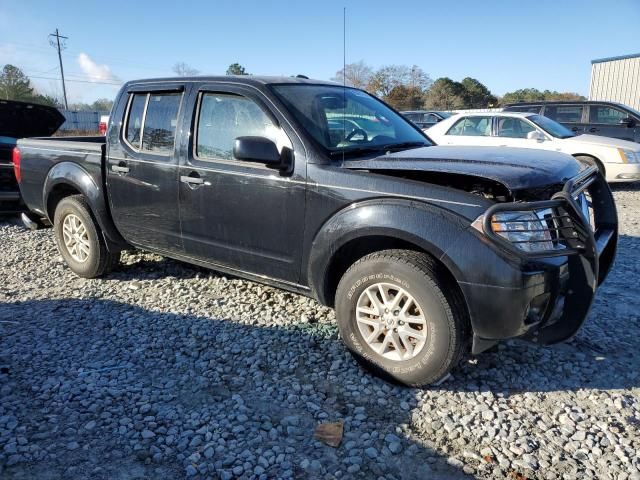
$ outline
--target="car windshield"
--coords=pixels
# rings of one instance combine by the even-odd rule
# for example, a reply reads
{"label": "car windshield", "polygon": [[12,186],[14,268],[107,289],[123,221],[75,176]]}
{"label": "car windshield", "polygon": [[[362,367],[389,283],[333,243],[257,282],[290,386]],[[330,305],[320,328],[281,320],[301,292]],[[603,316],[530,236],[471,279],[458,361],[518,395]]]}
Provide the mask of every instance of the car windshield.
{"label": "car windshield", "polygon": [[298,84],[285,84],[271,86],[275,93],[310,136],[332,156],[348,155],[353,156],[380,152],[406,149],[433,145],[427,138],[406,119],[389,108],[374,97],[360,90],[338,86]]}
{"label": "car windshield", "polygon": [[567,128],[559,123],[547,117],[539,115],[531,115],[526,118],[554,137],[563,139],[568,138],[576,136],[572,131]]}
{"label": "car windshield", "polygon": [[453,112],[441,111],[442,112],[438,112],[438,115],[445,119],[450,117],[455,114]]}

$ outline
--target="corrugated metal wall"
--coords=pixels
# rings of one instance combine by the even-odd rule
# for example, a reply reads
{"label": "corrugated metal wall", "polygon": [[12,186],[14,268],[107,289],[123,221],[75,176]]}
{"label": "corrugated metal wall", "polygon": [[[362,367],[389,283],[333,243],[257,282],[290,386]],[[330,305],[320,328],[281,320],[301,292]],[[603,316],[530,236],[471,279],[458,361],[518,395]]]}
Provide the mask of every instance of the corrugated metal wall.
{"label": "corrugated metal wall", "polygon": [[608,61],[596,62],[592,64],[592,69],[589,99],[594,100],[613,101],[625,104],[637,110],[640,110],[640,56],[628,58],[614,59]]}
{"label": "corrugated metal wall", "polygon": [[109,115],[108,111],[103,112],[99,111],[92,112],[90,111],[73,111],[61,109],[60,112],[64,115],[66,120],[64,124],[60,127],[60,131],[98,132],[99,123],[101,115]]}

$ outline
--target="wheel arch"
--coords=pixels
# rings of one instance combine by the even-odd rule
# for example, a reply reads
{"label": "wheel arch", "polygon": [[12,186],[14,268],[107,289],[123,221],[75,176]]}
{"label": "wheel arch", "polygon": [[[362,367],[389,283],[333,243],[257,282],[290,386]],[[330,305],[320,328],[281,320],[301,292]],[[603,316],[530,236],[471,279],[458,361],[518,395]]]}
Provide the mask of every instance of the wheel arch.
{"label": "wheel arch", "polygon": [[92,176],[81,166],[72,162],[60,162],[49,171],[45,179],[43,191],[43,204],[49,221],[53,223],[55,209],[62,199],[72,195],[82,195],[86,200],[93,216],[98,224],[107,243],[110,248],[123,247],[127,244],[117,230],[110,216],[110,212],[106,203],[103,188],[97,184]]}
{"label": "wheel arch", "polygon": [[598,168],[601,174],[606,178],[606,169],[603,162],[597,157],[592,154],[582,153],[576,153],[572,155],[577,159],[583,158],[583,159],[594,162]]}

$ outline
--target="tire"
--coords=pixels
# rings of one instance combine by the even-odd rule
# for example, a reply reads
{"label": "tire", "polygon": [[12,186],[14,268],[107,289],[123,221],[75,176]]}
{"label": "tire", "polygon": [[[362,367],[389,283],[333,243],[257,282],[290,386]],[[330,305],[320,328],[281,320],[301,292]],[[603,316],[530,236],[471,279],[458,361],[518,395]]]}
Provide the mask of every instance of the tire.
{"label": "tire", "polygon": [[[367,255],[352,265],[343,276],[338,285],[336,295],[336,315],[342,339],[360,364],[386,379],[410,386],[422,386],[441,380],[461,359],[468,341],[466,311],[458,294],[452,294],[453,289],[447,288],[443,276],[438,274],[434,261],[427,254],[406,250],[386,250]],[[371,295],[380,291],[381,286],[387,300],[401,298],[401,307],[390,313],[383,313],[384,325],[379,320],[380,316],[373,312],[377,310]],[[408,331],[417,335],[424,331],[424,341],[408,335]],[[395,343],[383,345],[390,334]],[[377,297],[379,304],[383,296],[378,292]],[[406,305],[408,316],[402,314]],[[423,324],[415,323],[421,316]],[[378,324],[378,337],[375,326],[369,323]],[[413,303],[408,301],[409,296],[413,298]]]}
{"label": "tire", "polygon": [[592,165],[597,167],[601,175],[606,179],[606,172],[604,166],[601,161],[594,157],[581,155],[579,155],[575,156],[575,158],[580,161],[586,162]]}
{"label": "tire", "polygon": [[108,250],[99,227],[96,222],[85,199],[82,195],[74,195],[61,200],[56,207],[54,215],[54,233],[58,249],[63,258],[72,271],[77,275],[84,278],[97,278],[109,271],[118,263],[120,256],[120,252],[112,252]]}

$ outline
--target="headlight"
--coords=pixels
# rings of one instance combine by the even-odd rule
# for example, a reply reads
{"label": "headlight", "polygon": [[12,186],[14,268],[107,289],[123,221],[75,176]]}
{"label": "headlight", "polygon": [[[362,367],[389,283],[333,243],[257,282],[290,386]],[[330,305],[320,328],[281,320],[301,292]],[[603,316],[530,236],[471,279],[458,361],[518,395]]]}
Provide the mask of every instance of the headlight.
{"label": "headlight", "polygon": [[626,149],[618,148],[618,152],[624,164],[625,163],[640,163],[640,152],[635,152],[631,150]]}
{"label": "headlight", "polygon": [[[533,252],[545,251],[554,249],[551,234],[545,222],[541,221],[547,211],[541,211],[535,212],[529,211],[515,212],[504,212],[494,214],[491,219],[491,227],[493,232],[512,243],[518,248],[524,251]],[[552,213],[549,209],[548,213]]]}

